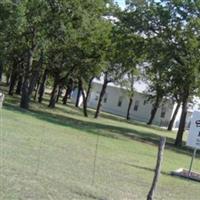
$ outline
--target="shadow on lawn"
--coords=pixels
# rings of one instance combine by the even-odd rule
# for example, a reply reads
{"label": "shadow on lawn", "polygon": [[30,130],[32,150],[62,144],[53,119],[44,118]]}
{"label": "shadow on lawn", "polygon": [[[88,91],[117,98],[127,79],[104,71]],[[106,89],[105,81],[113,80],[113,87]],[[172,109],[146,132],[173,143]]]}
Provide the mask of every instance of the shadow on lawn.
{"label": "shadow on lawn", "polygon": [[[21,112],[35,117],[41,120],[45,120],[45,121],[59,125],[65,126],[69,127],[88,132],[94,134],[96,134],[107,137],[119,139],[123,139],[123,137],[133,139],[138,141],[157,145],[159,142],[159,135],[154,134],[150,132],[141,132],[133,128],[126,128],[118,126],[100,124],[97,120],[93,119],[95,121],[86,121],[67,116],[53,112],[38,110],[31,110],[27,111],[19,108],[15,106],[9,104],[5,104],[6,108],[10,110],[20,111]],[[167,138],[167,144],[171,146],[173,145],[174,140],[171,138]],[[77,115],[77,112],[73,113],[72,111],[69,111],[68,114],[72,115]]]}
{"label": "shadow on lawn", "polygon": [[[142,127],[147,128],[149,127],[149,125],[146,124],[142,122],[137,122],[132,120],[128,121],[124,117],[116,115],[111,114],[113,113],[102,112],[101,111],[100,116],[106,119],[113,120],[115,121],[128,123],[128,124]],[[78,108],[74,107],[74,105],[68,102],[67,107],[72,109],[72,111],[70,111],[70,114],[75,115],[83,116],[83,112],[81,108]],[[159,127],[157,127],[153,125],[151,125],[150,128],[155,130],[160,131],[166,132],[166,130]],[[95,113],[95,110],[88,108],[88,112],[89,116],[93,117]],[[65,109],[65,107],[58,107],[55,109],[57,109],[63,112]],[[67,110],[66,111],[69,115],[69,110]]]}
{"label": "shadow on lawn", "polygon": [[[5,103],[5,109],[9,110],[16,111],[35,117],[41,120],[44,120],[48,122],[80,130],[90,133],[107,137],[118,139],[122,139],[129,138],[138,141],[150,144],[158,145],[159,141],[159,135],[148,132],[143,131],[143,132],[137,130],[133,128],[126,128],[117,126],[100,124],[100,123],[92,121],[86,121],[78,119],[73,118],[73,116],[71,117],[65,116],[61,114],[58,114],[54,112],[49,112],[49,110],[48,109],[44,111],[40,110],[32,110],[28,111],[21,109],[18,107],[9,103]],[[166,148],[167,148],[176,152],[181,153],[187,154],[191,155],[191,151],[188,148],[184,147],[176,148],[174,145],[174,139],[167,137],[167,139]]]}
{"label": "shadow on lawn", "polygon": [[[137,169],[141,169],[146,171],[155,172],[155,169],[151,168],[138,165],[129,163],[122,163],[124,164]],[[161,170],[161,174],[168,176],[171,176],[170,173],[169,173],[162,171]]]}
{"label": "shadow on lawn", "polygon": [[[122,163],[129,166],[130,167],[132,167],[138,169],[147,171],[152,172],[154,173],[155,171],[155,169],[151,168],[138,165],[129,163]],[[161,171],[161,174],[167,176],[172,177],[174,176],[170,173],[166,173],[168,172]],[[187,179],[183,177],[178,177],[181,179],[188,182],[188,181],[192,181],[194,180]]]}

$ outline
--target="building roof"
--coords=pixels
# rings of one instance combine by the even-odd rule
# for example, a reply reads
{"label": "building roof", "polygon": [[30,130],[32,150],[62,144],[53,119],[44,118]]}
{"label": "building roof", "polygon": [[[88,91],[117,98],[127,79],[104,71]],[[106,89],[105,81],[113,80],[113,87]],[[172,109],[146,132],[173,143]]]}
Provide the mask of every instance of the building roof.
{"label": "building roof", "polygon": [[[134,83],[134,88],[137,93],[144,94],[150,94],[148,90],[149,88],[149,87],[148,83],[142,80],[136,80]],[[200,111],[200,98],[198,97],[193,97],[193,101],[190,103],[188,103],[188,112],[192,112],[196,110]],[[108,84],[108,86],[119,88],[121,88],[127,90],[127,88],[125,87],[123,87],[119,84],[111,82],[111,83]],[[93,81],[94,83],[103,84],[103,81],[104,77],[102,76],[101,75],[100,79],[94,79]]]}
{"label": "building roof", "polygon": [[[147,93],[148,91],[148,84],[141,80],[136,80],[134,83],[134,88],[136,92],[141,93]],[[110,86],[120,88],[127,89],[124,85],[123,88],[120,84],[114,83],[112,82],[108,84]],[[102,75],[100,79],[96,79],[96,77],[93,81],[93,82],[101,84],[103,84],[103,77]]]}

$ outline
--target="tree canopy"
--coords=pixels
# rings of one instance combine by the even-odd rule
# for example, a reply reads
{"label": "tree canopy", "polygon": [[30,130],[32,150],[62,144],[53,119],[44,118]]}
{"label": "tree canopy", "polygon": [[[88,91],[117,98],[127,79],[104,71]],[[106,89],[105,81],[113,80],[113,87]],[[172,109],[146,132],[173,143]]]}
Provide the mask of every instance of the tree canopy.
{"label": "tree canopy", "polygon": [[103,97],[106,92],[107,85],[111,82],[118,82],[129,81],[130,100],[127,115],[129,120],[129,112],[134,96],[134,80],[140,77],[147,80],[149,87],[150,99],[153,103],[151,114],[148,124],[152,123],[155,115],[164,98],[170,99],[177,102],[182,108],[182,114],[175,144],[181,146],[187,112],[187,106],[193,97],[199,95],[200,65],[200,1],[172,0],[146,0],[140,1],[126,0],[126,9],[122,10],[110,0],[5,0],[1,0],[0,5],[0,80],[4,72],[9,84],[9,95],[17,94],[21,96],[20,106],[25,109],[29,108],[31,98],[39,95],[38,100],[42,101],[47,80],[52,89],[49,106],[54,108],[63,90],[66,89],[65,102],[70,91],[76,87],[83,96],[84,102],[84,115],[87,116],[87,100],[90,93],[92,80],[96,77],[104,76],[104,81],[95,116],[97,118],[99,114]]}

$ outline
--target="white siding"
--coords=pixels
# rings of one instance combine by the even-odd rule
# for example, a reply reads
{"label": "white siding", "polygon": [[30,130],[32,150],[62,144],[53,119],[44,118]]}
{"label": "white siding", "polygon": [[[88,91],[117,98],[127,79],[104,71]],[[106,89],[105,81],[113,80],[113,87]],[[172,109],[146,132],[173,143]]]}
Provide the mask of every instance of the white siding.
{"label": "white siding", "polygon": [[[182,108],[180,108],[177,114],[174,124],[173,129],[178,129],[179,127],[180,120],[182,111]],[[186,118],[186,124],[185,122],[186,125],[185,126],[187,130],[189,128],[192,115],[193,111],[189,110],[188,110]]]}
{"label": "white siding", "polygon": [[[125,117],[126,116],[129,102],[129,98],[126,90],[116,87],[110,86],[108,85],[106,92],[107,99],[106,103],[102,102],[102,110],[108,112]],[[147,122],[149,120],[152,107],[152,103],[148,101],[147,100],[147,95],[135,92],[133,99],[133,102],[131,108],[130,115],[131,119],[143,122]],[[167,126],[171,118],[172,113],[173,109],[173,106],[170,102],[170,101],[166,101],[162,103],[157,112],[154,120],[153,123],[160,126]],[[98,83],[93,83],[92,90],[91,94],[89,99],[88,106],[92,108],[96,108],[98,101],[96,97],[97,96],[99,95],[102,87],[102,85]],[[166,112],[164,118],[161,118],[162,105],[166,108]],[[138,109],[137,111],[134,111],[134,107],[136,102],[139,102]],[[121,106],[118,106],[119,98],[120,98],[123,97],[122,103]]]}
{"label": "white siding", "polygon": [[[126,117],[129,103],[129,99],[128,94],[126,90],[118,87],[112,84],[107,86],[106,93],[107,94],[103,97],[106,97],[106,102],[104,102],[104,98],[103,98],[101,110],[114,114],[121,116]],[[145,124],[149,120],[151,112],[152,106],[152,102],[148,101],[147,100],[148,96],[147,95],[143,93],[135,92],[130,112],[130,118],[137,121],[145,122]],[[167,127],[171,118],[176,107],[176,104],[173,105],[170,100],[165,100],[160,106],[158,110],[154,119],[153,124],[164,127]],[[98,97],[101,91],[102,87],[102,83],[97,82],[93,82],[92,87],[91,93],[88,99],[88,107],[90,107],[96,109],[97,104],[98,102]],[[179,125],[182,109],[180,108],[177,114],[173,127],[173,129],[177,129]],[[190,123],[191,117],[193,111],[189,110],[187,115],[186,122],[186,126],[187,128]],[[72,94],[71,102],[74,103],[76,102],[77,94],[77,89],[75,89]],[[162,107],[166,108],[166,112],[164,117],[161,117],[162,109]],[[134,111],[134,107],[136,102],[140,102],[139,103],[137,111]],[[81,106],[83,100],[81,95],[80,99],[79,106]],[[199,104],[195,104],[193,105],[199,108],[200,103],[200,99],[198,99]],[[119,101],[119,98],[122,98],[121,106],[118,105]]]}
{"label": "white siding", "polygon": [[[71,97],[71,101],[73,104],[77,104],[76,103],[78,93],[78,89],[77,88],[72,92]],[[82,95],[80,95],[79,104],[78,106],[80,107],[81,106],[83,102],[83,98]]]}

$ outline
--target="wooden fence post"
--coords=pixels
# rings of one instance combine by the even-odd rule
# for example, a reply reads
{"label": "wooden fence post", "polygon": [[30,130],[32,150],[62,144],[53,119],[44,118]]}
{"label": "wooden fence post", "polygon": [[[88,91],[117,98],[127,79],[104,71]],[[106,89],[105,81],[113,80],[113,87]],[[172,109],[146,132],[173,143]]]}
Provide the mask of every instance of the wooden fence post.
{"label": "wooden fence post", "polygon": [[97,135],[96,145],[95,152],[94,160],[93,167],[92,181],[92,185],[94,185],[95,181],[96,169],[96,163],[98,151],[99,141],[99,135]]}
{"label": "wooden fence post", "polygon": [[152,185],[147,197],[147,200],[153,200],[154,195],[156,190],[156,188],[160,174],[161,170],[161,166],[163,158],[164,149],[165,147],[166,139],[165,137],[161,137],[160,140],[159,148],[158,149],[157,162],[155,171],[155,175],[154,176]]}

